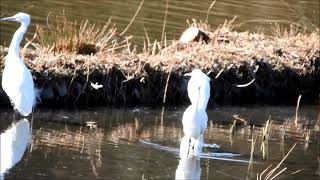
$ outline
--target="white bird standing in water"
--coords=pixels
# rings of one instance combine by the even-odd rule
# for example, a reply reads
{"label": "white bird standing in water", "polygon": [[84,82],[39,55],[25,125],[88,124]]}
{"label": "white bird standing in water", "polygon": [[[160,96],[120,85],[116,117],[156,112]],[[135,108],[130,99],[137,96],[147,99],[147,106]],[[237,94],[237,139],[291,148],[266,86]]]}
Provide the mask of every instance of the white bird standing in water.
{"label": "white bird standing in water", "polygon": [[182,122],[183,126],[184,137],[182,139],[180,147],[180,155],[184,156],[187,148],[187,155],[191,154],[192,155],[197,155],[202,152],[203,140],[203,136],[204,132],[207,127],[207,123],[208,119],[206,111],[207,104],[210,96],[210,78],[205,75],[201,70],[195,69],[190,73],[184,74],[191,77],[188,84],[188,95],[192,104],[184,111]]}
{"label": "white bird standing in water", "polygon": [[20,22],[21,25],[15,33],[12,39],[5,62],[5,67],[2,76],[2,87],[10,99],[14,109],[18,111],[22,116],[28,116],[32,111],[33,107],[35,104],[35,92],[33,79],[31,74],[29,70],[26,66],[22,58],[20,58],[20,44],[27,29],[30,22],[30,15],[21,12],[14,15],[15,16],[0,19],[0,21],[11,21]]}

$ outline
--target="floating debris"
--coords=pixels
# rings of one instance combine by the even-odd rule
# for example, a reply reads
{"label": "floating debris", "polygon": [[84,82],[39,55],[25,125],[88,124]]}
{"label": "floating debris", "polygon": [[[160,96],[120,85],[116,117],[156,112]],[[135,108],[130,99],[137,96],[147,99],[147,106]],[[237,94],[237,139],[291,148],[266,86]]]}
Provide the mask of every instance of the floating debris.
{"label": "floating debris", "polygon": [[91,83],[91,87],[92,87],[97,90],[103,87],[103,85],[97,83],[97,81],[94,85],[91,81],[90,85]]}

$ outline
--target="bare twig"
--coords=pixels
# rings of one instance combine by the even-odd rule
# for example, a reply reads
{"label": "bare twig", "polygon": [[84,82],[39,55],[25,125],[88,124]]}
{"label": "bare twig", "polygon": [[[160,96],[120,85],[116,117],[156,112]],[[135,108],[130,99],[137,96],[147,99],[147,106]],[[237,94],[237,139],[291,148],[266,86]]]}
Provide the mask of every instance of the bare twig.
{"label": "bare twig", "polygon": [[167,90],[170,77],[171,76],[172,66],[170,68],[166,82],[164,94],[163,99],[163,104],[165,104],[166,100]]}
{"label": "bare twig", "polygon": [[161,44],[160,42],[161,46],[162,46],[162,45],[164,38],[165,31],[167,18],[168,11],[169,5],[169,0],[166,0],[166,6],[164,19],[162,31],[161,40]]}
{"label": "bare twig", "polygon": [[133,17],[129,23],[126,27],[120,34],[120,36],[124,35],[124,34],[129,28],[133,22],[140,10],[144,2],[144,0],[141,0],[140,4]]}
{"label": "bare twig", "polygon": [[216,0],[214,0],[209,7],[207,11],[206,18],[205,22],[208,23],[208,20],[210,12],[216,2]]}

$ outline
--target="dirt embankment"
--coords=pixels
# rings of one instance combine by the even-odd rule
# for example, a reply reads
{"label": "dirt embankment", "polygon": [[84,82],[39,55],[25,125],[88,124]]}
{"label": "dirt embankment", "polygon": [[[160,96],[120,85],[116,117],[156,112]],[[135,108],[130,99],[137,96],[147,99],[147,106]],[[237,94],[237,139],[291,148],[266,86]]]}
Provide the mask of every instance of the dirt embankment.
{"label": "dirt embankment", "polygon": [[[175,106],[184,105],[189,103],[186,90],[188,79],[182,75],[195,68],[199,68],[206,72],[211,79],[211,97],[208,105],[219,104],[289,104],[294,105],[300,93],[302,97],[301,102],[305,104],[318,104],[320,100],[320,50],[319,33],[308,33],[291,35],[286,33],[281,37],[273,37],[245,32],[226,31],[223,27],[213,32],[208,32],[211,40],[207,43],[194,42],[184,44],[173,42],[166,47],[160,48],[155,44],[148,50],[138,53],[129,48],[114,52],[99,52],[93,55],[84,55],[73,53],[54,53],[27,49],[21,51],[26,63],[31,70],[37,87],[40,91],[41,100],[40,105],[60,107],[72,105],[79,106],[161,106],[166,93],[165,104]],[[3,106],[9,105],[9,101],[1,88],[0,93],[0,101]],[[0,47],[1,70],[8,48]]]}

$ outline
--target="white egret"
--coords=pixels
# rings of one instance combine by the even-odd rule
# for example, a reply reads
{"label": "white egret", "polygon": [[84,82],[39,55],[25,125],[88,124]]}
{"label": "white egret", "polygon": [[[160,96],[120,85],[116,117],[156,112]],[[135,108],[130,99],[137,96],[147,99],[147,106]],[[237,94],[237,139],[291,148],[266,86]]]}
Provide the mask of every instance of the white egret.
{"label": "white egret", "polygon": [[30,15],[21,12],[14,15],[15,16],[0,19],[2,21],[13,21],[20,22],[21,26],[18,29],[14,34],[5,60],[5,67],[2,76],[2,87],[5,92],[9,97],[14,109],[18,111],[22,116],[28,116],[32,111],[33,107],[35,103],[35,93],[34,84],[31,73],[24,63],[23,59],[19,56],[20,50],[20,44],[26,31],[28,26],[30,23]]}
{"label": "white egret", "polygon": [[184,136],[182,139],[180,147],[180,156],[188,155],[190,154],[197,155],[202,152],[203,140],[203,135],[207,127],[207,123],[208,119],[206,111],[207,104],[210,96],[210,83],[209,85],[210,78],[205,75],[201,70],[195,69],[190,73],[184,74],[191,77],[188,84],[188,95],[192,104],[184,111],[182,120]]}
{"label": "white egret", "polygon": [[[188,96],[191,102],[191,104],[195,104],[197,100],[198,102],[198,109],[205,110],[206,110],[207,105],[210,97],[210,78],[199,69],[195,69],[190,73],[186,73],[185,76],[191,76],[190,80],[189,80],[187,89],[188,91]],[[200,92],[200,95],[197,95],[198,91],[199,88]],[[200,97],[199,98],[199,99],[196,98]]]}

